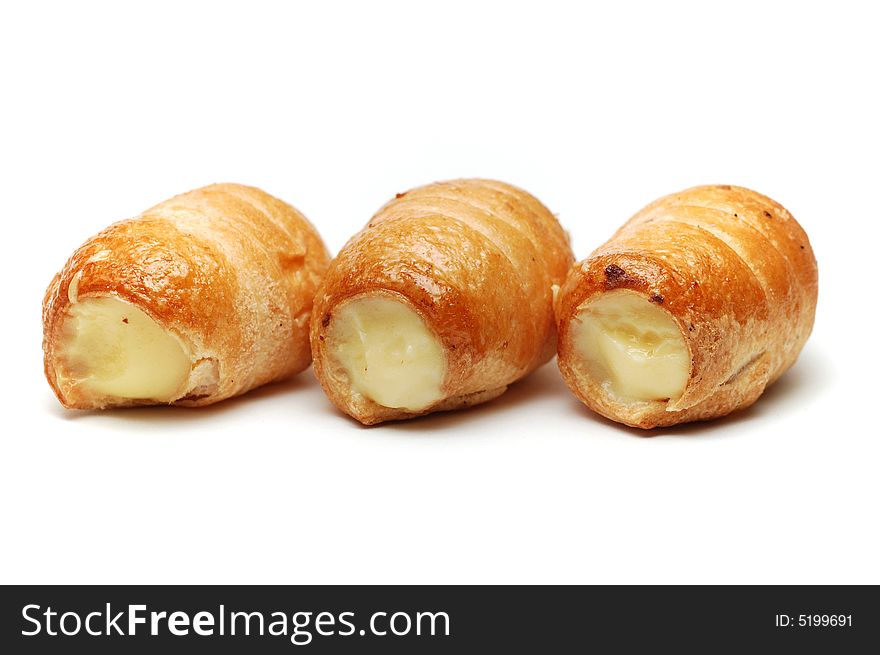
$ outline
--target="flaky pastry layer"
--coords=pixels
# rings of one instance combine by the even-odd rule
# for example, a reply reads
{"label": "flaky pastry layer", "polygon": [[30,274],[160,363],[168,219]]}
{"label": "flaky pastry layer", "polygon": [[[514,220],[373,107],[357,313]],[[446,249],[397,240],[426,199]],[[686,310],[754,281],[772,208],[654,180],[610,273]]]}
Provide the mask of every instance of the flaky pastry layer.
{"label": "flaky pastry layer", "polygon": [[[308,328],[314,294],[329,263],[329,255],[314,227],[293,207],[256,188],[233,184],[216,184],[171,198],[135,218],[115,223],[78,248],[47,289],[43,305],[43,343],[46,378],[65,407],[83,409],[164,403],[192,406],[208,405],[304,370],[310,363]],[[172,342],[178,343],[188,363],[179,383],[159,378],[163,371],[178,376],[180,366]],[[157,347],[160,371],[146,370],[152,363],[137,348]],[[149,384],[139,384],[138,376],[158,378]],[[137,321],[126,315],[128,306],[137,311]],[[131,369],[132,365],[144,368],[143,376]],[[110,325],[105,321],[118,319],[123,325]],[[114,300],[102,305],[98,299]]]}
{"label": "flaky pastry layer", "polygon": [[[310,332],[316,374],[332,403],[362,423],[369,424],[469,406],[497,397],[511,384],[550,359],[555,352],[555,328],[552,312],[552,287],[561,283],[573,259],[567,237],[554,216],[536,199],[521,189],[493,180],[466,179],[427,185],[401,194],[386,204],[338,254],[316,296]],[[401,319],[409,331],[424,326],[413,341],[423,345],[416,352],[388,339],[389,347],[401,351],[399,375],[413,371],[419,380],[432,380],[425,367],[425,358],[440,352],[443,377],[438,387],[398,400],[399,395],[370,393],[370,385],[359,387],[357,377],[368,381],[369,371],[356,377],[342,353],[352,352],[348,344],[338,344],[339,335],[353,333],[348,327],[337,330],[333,323],[351,312],[343,312],[348,303],[363,303],[373,297],[401,304],[403,310],[387,313],[391,317],[413,314],[422,320]],[[388,398],[393,407],[380,404],[375,398]],[[371,341],[365,328],[359,339]],[[372,361],[389,361],[387,354]]]}
{"label": "flaky pastry layer", "polygon": [[[784,207],[759,193],[733,185],[700,186],[661,198],[638,212],[586,260],[574,265],[557,297],[556,311],[559,339],[558,365],[568,385],[585,404],[610,419],[636,427],[649,428],[718,417],[752,404],[796,359],[812,329],[816,307],[818,278],[816,261],[806,233]],[[690,366],[685,387],[674,398],[638,400],[615,393],[614,386],[591,370],[576,339],[577,329],[591,305],[601,295],[626,289],[665,311],[679,329],[689,352]]]}

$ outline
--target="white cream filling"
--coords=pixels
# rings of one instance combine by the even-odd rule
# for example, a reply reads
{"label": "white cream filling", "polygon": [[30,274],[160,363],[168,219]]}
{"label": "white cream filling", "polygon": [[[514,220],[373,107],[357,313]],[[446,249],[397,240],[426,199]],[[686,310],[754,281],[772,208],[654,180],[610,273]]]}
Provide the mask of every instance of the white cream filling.
{"label": "white cream filling", "polygon": [[682,395],[690,375],[690,357],[682,332],[669,313],[642,295],[628,290],[617,290],[599,295],[580,308],[572,326],[575,349],[586,364],[589,374],[622,398],[641,401],[674,400]]}
{"label": "white cream filling", "polygon": [[62,371],[67,380],[93,395],[113,398],[170,402],[181,394],[190,372],[191,362],[178,339],[166,331],[144,312],[132,304],[113,297],[90,297],[70,305],[66,311],[58,354],[64,364]]}
{"label": "white cream filling", "polygon": [[427,408],[443,398],[441,388],[446,372],[446,359],[442,345],[417,312],[404,302],[384,297],[354,299],[334,310],[328,340],[329,354],[346,373],[354,391],[385,407],[419,411]]}

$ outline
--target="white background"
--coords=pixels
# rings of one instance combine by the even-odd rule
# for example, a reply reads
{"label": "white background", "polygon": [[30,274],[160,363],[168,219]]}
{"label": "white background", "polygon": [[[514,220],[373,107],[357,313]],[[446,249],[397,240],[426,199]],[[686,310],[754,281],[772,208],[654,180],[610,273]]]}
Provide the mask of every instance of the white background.
{"label": "white background", "polygon": [[[0,10],[0,161],[3,305],[2,448],[0,455],[0,581],[36,583],[633,582],[880,583],[878,556],[877,306],[880,45],[870,3],[614,3],[614,8],[544,1],[527,4],[447,1],[435,3],[23,3]],[[172,195],[215,181],[253,183],[297,206],[316,224],[334,253],[393,194],[418,184],[460,176],[492,176],[527,188],[559,215],[582,259],[636,210],[658,196],[704,182],[750,186],[782,202],[807,228],[820,264],[820,298],[815,331],[797,364],[752,409],[718,422],[645,435],[598,419],[573,399],[552,363],[478,410],[365,429],[338,413],[325,398],[311,372],[208,409],[157,408],[79,414],[61,409],[42,376],[40,305],[45,286],[77,245],[112,221],[131,216]]]}

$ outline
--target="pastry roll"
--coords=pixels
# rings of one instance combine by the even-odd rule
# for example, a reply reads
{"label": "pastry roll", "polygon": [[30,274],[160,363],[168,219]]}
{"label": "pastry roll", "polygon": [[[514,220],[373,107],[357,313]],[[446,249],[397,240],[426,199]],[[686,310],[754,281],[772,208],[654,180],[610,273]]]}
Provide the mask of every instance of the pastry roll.
{"label": "pastry roll", "polygon": [[498,397],[510,385],[550,359],[555,351],[555,328],[552,311],[552,286],[560,284],[573,260],[567,236],[553,215],[535,198],[518,188],[496,181],[470,179],[431,184],[399,195],[388,203],[339,252],[317,294],[310,327],[315,373],[333,404],[365,425],[475,405]]}
{"label": "pastry roll", "polygon": [[77,249],[48,288],[43,304],[43,346],[46,377],[62,404],[68,408],[91,409],[147,404],[208,405],[300,371],[309,366],[308,324],[315,290],[329,263],[329,255],[314,227],[296,209],[256,188],[232,184],[215,184],[169,199],[138,216],[112,225]]}
{"label": "pastry roll", "polygon": [[817,265],[806,233],[786,209],[769,198],[744,188],[723,185],[698,187],[661,198],[638,212],[589,258],[573,267],[558,295],[555,309],[559,333],[558,365],[568,386],[590,408],[610,419],[635,427],[650,428],[718,417],[751,405],[796,359],[812,329],[817,298]]}

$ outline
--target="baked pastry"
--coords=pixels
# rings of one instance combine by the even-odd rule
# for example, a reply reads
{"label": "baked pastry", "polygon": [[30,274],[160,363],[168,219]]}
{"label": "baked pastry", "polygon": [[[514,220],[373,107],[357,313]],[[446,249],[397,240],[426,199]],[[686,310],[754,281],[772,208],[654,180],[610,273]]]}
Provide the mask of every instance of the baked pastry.
{"label": "baked pastry", "polygon": [[552,287],[561,283],[573,259],[565,232],[550,211],[525,191],[497,181],[470,179],[430,184],[399,195],[379,210],[366,227],[349,241],[334,260],[316,296],[311,325],[311,338],[315,373],[333,404],[365,425],[475,405],[497,397],[512,383],[549,360],[555,351],[555,330],[552,311]]}
{"label": "baked pastry", "polygon": [[79,247],[49,285],[43,304],[43,343],[46,377],[62,404],[70,408],[89,409],[148,404],[208,405],[300,371],[309,366],[308,324],[315,290],[329,263],[329,255],[314,227],[296,209],[256,188],[232,184],[215,184],[170,199],[132,219],[115,223]]}
{"label": "baked pastry", "polygon": [[558,365],[569,387],[589,407],[608,418],[635,427],[650,428],[718,417],[750,405],[795,361],[812,329],[817,297],[817,264],[806,233],[786,209],[767,197],[741,187],[722,185],[697,187],[659,199],[636,214],[586,260],[573,266],[557,297],[556,312],[559,334]]}

